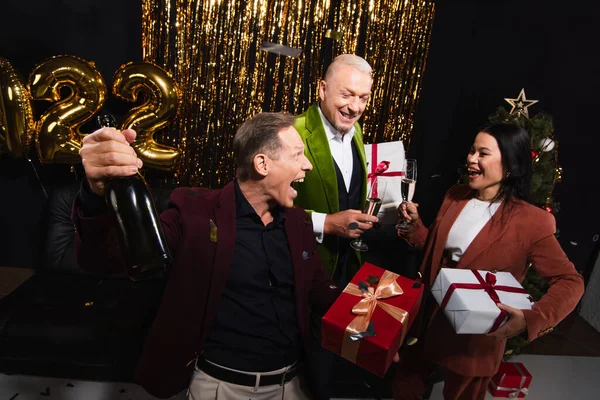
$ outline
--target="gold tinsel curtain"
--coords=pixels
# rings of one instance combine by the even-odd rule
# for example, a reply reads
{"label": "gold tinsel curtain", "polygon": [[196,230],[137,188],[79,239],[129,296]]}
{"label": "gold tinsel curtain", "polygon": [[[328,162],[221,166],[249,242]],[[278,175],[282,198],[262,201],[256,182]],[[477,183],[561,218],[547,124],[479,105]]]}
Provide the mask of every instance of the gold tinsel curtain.
{"label": "gold tinsel curtain", "polygon": [[[156,138],[159,142],[180,148],[183,154],[174,179],[178,185],[220,187],[233,178],[232,139],[240,123],[260,111],[287,111],[298,115],[318,98],[318,83],[326,66],[340,53],[353,53],[363,56],[373,67],[375,73],[372,97],[363,121],[366,142],[380,142],[402,140],[408,149],[430,37],[434,11],[433,0],[179,0],[143,0],[143,60],[155,63],[170,71],[183,93],[182,105],[178,118]],[[264,41],[302,50],[300,56],[286,56],[261,50]]]}

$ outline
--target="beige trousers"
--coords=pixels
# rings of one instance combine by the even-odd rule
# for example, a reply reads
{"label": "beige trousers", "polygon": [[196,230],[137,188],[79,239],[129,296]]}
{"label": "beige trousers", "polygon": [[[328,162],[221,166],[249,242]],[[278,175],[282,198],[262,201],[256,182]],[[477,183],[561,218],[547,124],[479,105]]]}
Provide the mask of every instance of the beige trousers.
{"label": "beige trousers", "polygon": [[[310,400],[308,392],[298,375],[284,385],[274,385],[254,387],[244,386],[234,384],[216,379],[202,371],[196,368],[191,381],[188,392],[188,400]],[[267,375],[278,374],[283,372],[288,368],[284,368],[260,374]]]}

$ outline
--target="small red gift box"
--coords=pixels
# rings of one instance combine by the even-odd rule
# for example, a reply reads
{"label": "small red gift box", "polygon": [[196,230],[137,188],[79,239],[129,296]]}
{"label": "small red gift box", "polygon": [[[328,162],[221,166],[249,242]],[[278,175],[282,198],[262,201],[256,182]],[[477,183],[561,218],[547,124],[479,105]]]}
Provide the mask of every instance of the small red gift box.
{"label": "small red gift box", "polygon": [[524,398],[527,396],[529,387],[532,379],[531,375],[522,363],[502,362],[498,371],[493,377],[489,384],[488,388],[490,392],[494,397],[516,398]]}
{"label": "small red gift box", "polygon": [[423,294],[423,285],[417,282],[385,270],[369,263],[365,263],[322,319],[322,346],[382,378],[388,369],[419,309]]}

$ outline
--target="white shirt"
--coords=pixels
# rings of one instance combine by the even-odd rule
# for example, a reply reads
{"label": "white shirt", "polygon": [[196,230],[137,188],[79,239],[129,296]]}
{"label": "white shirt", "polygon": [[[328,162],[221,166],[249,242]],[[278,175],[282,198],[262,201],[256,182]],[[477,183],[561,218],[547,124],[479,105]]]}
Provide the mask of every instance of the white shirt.
{"label": "white shirt", "polygon": [[501,202],[491,203],[472,198],[465,206],[457,218],[449,232],[445,247],[445,249],[453,261],[459,262],[462,257],[469,246],[474,239],[499,208]]}
{"label": "white shirt", "polygon": [[[350,131],[343,135],[331,124],[323,114],[319,105],[318,109],[325,131],[331,154],[342,174],[346,190],[349,191],[353,169],[352,140],[355,133],[355,128],[353,125]],[[313,211],[311,215],[313,224],[314,233],[318,242],[321,243],[323,239],[326,214]]]}

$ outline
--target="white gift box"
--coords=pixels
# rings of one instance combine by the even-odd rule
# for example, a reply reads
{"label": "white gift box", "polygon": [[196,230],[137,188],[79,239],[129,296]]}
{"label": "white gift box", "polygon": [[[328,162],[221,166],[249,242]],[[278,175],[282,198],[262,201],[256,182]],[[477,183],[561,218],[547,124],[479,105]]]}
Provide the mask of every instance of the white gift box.
{"label": "white gift box", "polygon": [[[389,142],[374,144],[365,144],[365,150],[367,166],[367,174],[373,174],[377,170],[377,166],[383,161],[389,161],[389,168],[380,175],[381,180],[386,180],[386,189],[380,210],[377,216],[382,224],[395,224],[397,220],[396,210],[402,201],[401,190],[401,174],[405,158],[405,152],[402,141]],[[370,178],[367,184],[371,184]]]}
{"label": "white gift box", "polygon": [[[533,301],[513,275],[507,272],[492,273],[488,271],[462,269],[442,268],[439,273],[431,289],[432,294],[444,312],[446,316],[458,334],[486,334],[491,332],[495,324],[501,324],[497,328],[506,322],[507,318],[500,318],[501,311],[484,286],[491,287],[502,303],[518,309],[532,309]],[[472,288],[459,288],[463,284],[467,284]],[[493,285],[489,283],[495,276],[496,281]],[[508,290],[521,291],[525,293],[513,293]],[[479,275],[479,280],[475,274]]]}

